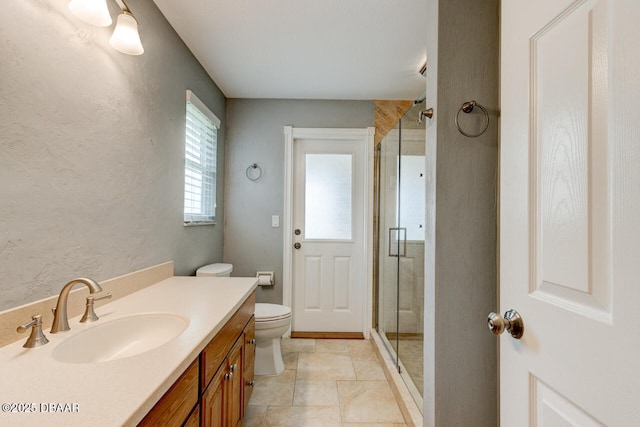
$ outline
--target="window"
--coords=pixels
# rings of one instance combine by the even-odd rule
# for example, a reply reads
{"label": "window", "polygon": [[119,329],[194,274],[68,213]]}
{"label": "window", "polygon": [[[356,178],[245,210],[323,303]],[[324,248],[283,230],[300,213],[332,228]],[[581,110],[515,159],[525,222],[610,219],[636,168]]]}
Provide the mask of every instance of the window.
{"label": "window", "polygon": [[348,240],[352,238],[352,158],[352,154],[306,154],[305,175],[305,239],[325,239]]}
{"label": "window", "polygon": [[184,225],[215,224],[216,188],[217,131],[220,127],[220,121],[191,91],[187,90],[186,116],[185,155],[184,217]]}
{"label": "window", "polygon": [[405,229],[405,238],[410,241],[424,241],[425,237],[425,230],[423,226],[425,219],[425,180],[424,176],[425,168],[425,156],[415,155],[402,155],[398,157],[398,163],[400,187],[396,205],[396,214],[399,219],[399,226]]}

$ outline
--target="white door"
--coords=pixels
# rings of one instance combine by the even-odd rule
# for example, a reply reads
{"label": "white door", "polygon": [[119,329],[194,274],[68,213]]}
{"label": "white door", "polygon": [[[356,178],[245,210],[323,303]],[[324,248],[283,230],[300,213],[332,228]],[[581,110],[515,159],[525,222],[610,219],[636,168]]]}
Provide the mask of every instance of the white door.
{"label": "white door", "polygon": [[365,318],[367,299],[367,265],[366,236],[369,222],[366,216],[371,213],[367,208],[367,158],[368,130],[364,129],[356,133],[359,137],[341,136],[339,130],[310,137],[293,138],[293,192],[291,229],[292,289],[293,309],[292,332],[365,332]]}
{"label": "white door", "polygon": [[636,0],[552,0],[524,1],[506,0],[502,2],[500,261],[500,312],[515,308],[524,320],[524,334],[519,341],[504,333],[500,338],[500,409],[502,427],[539,426],[640,426],[640,114],[637,106],[640,93],[640,2]]}

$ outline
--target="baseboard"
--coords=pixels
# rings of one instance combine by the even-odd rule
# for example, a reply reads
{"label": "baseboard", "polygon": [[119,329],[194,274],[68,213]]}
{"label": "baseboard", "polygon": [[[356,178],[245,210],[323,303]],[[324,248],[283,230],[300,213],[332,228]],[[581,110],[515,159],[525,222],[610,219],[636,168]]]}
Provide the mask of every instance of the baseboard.
{"label": "baseboard", "polygon": [[364,334],[360,332],[299,332],[291,331],[291,338],[323,339],[364,339]]}

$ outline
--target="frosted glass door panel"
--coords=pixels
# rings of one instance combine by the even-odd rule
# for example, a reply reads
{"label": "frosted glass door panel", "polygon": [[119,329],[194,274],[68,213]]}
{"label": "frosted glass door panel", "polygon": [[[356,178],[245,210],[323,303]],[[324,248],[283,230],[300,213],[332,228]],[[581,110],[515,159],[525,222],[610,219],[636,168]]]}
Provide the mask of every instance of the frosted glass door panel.
{"label": "frosted glass door panel", "polygon": [[305,227],[305,239],[346,240],[352,239],[352,196],[353,156],[349,154],[305,154]]}

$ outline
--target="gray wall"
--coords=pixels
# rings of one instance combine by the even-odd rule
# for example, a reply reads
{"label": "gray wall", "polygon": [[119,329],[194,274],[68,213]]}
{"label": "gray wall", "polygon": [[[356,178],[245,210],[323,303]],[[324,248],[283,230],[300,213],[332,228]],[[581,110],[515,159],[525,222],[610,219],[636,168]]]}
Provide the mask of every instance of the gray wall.
{"label": "gray wall", "polygon": [[[243,99],[229,99],[227,105],[227,125],[225,195],[225,227],[224,260],[234,264],[234,276],[255,276],[256,272],[262,270],[275,271],[276,286],[259,288],[256,299],[260,302],[282,303],[283,239],[284,181],[284,126],[328,128],[364,128],[373,125],[373,101],[282,100]],[[259,182],[251,182],[245,175],[247,167],[254,163],[259,164],[265,174]],[[281,228],[271,228],[271,215],[280,215]]]}
{"label": "gray wall", "polygon": [[[57,294],[65,282],[80,275],[102,280],[174,259],[176,274],[191,274],[198,265],[222,259],[223,219],[222,188],[225,128],[219,134],[218,225],[186,228],[182,224],[183,186],[185,90],[191,89],[225,122],[225,97],[188,50],[152,2],[147,0],[130,0],[128,4],[138,20],[145,53],[137,58],[112,50],[108,43],[113,28],[94,27],[79,20],[68,11],[67,1],[29,0],[8,0],[0,17],[0,280],[0,310]],[[115,3],[109,2],[114,20],[117,15]]]}
{"label": "gray wall", "polygon": [[[496,252],[497,214],[496,201],[498,146],[499,22],[499,0],[429,0],[428,35],[427,107],[435,108],[435,115],[427,127],[427,242],[425,266],[425,400],[424,408],[425,426],[462,426],[493,427],[497,425],[497,339],[486,329],[486,317],[497,305],[496,287],[497,281]],[[491,125],[484,135],[473,139],[462,136],[455,127],[454,118],[462,103],[474,99],[491,111]],[[468,117],[461,117],[469,131],[477,129],[479,123],[471,123]]]}

